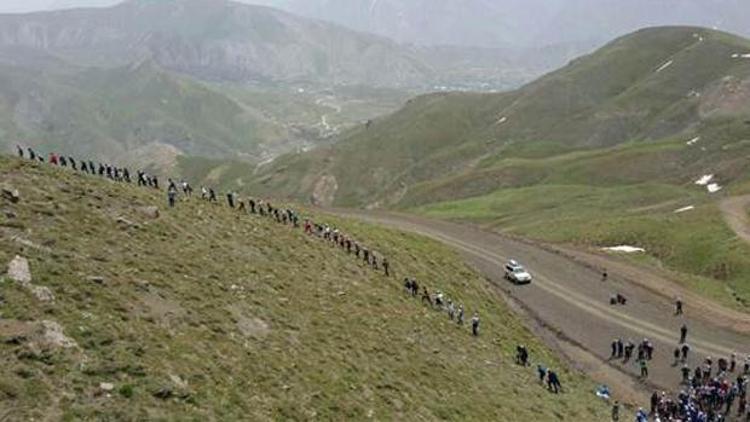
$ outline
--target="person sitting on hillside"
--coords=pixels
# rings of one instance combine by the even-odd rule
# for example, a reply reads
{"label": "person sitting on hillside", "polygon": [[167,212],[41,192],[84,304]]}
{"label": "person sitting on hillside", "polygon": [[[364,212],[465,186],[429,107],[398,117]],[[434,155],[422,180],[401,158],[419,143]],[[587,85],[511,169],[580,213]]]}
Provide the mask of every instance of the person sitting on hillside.
{"label": "person sitting on hillside", "polygon": [[626,305],[627,301],[627,299],[622,294],[618,292],[610,297],[610,304],[613,305]]}

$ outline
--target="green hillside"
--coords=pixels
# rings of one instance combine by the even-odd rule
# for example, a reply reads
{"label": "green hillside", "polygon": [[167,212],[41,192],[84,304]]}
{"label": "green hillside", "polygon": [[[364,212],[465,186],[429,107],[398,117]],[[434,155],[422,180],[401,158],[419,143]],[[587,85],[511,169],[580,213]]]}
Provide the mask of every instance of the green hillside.
{"label": "green hillside", "polygon": [[[707,152],[685,147],[675,155],[684,163],[712,162],[727,144],[734,144],[748,134],[747,118],[747,91],[741,88],[750,74],[750,60],[731,56],[750,50],[750,41],[723,33],[696,28],[675,27],[646,29],[617,40],[591,55],[575,60],[566,67],[516,91],[504,94],[434,94],[415,99],[395,114],[378,120],[369,128],[361,127],[348,133],[332,148],[284,158],[265,172],[255,188],[307,199],[322,176],[335,177],[338,187],[332,203],[336,205],[395,205],[415,202],[422,191],[421,183],[431,183],[430,198],[444,194],[452,199],[489,193],[508,184],[504,177],[486,178],[487,171],[502,173],[514,159],[542,159],[579,151],[588,151],[628,144],[648,149],[661,140],[686,140],[701,135]],[[483,188],[463,192],[449,184],[458,175],[473,180],[482,178]],[[534,184],[541,175],[524,173],[521,184]],[[296,167],[305,167],[310,177],[303,179],[296,177]]]}
{"label": "green hillside", "polygon": [[263,143],[272,143],[286,136],[283,127],[247,111],[238,103],[195,81],[163,71],[149,61],[142,64],[112,69],[84,69],[62,64],[43,66],[0,64],[0,126],[3,132],[2,141],[7,148],[17,142],[45,149],[56,149],[113,160],[127,154],[136,155],[138,149],[158,145],[169,145],[178,153],[218,157],[237,154],[251,158],[260,152]]}
{"label": "green hillside", "polygon": [[[536,383],[534,369],[515,366],[511,359],[516,343],[529,344],[533,360],[559,369],[562,364],[521,326],[492,288],[450,251],[427,239],[319,215],[391,259],[397,277],[388,279],[303,231],[195,200],[181,200],[175,210],[165,208],[163,194],[8,158],[0,158],[2,188],[19,191],[19,202],[0,197],[0,261],[4,265],[18,255],[29,259],[32,279],[29,287],[4,278],[0,285],[0,416],[16,420],[146,419],[153,420],[295,420],[317,418],[328,420],[394,419],[417,420],[603,420],[607,407],[593,397],[591,382],[564,368],[560,370],[565,390],[562,395],[553,395]],[[408,273],[433,289],[439,289],[482,317],[481,336],[473,339],[468,330],[406,295],[398,279]],[[47,288],[54,298],[43,302],[32,289]],[[154,205],[162,208],[157,219],[146,207]]]}
{"label": "green hillside", "polygon": [[[417,98],[392,115],[347,133],[336,145],[315,151],[283,157],[262,171],[248,189],[339,206],[388,207],[406,209],[437,217],[476,222],[496,230],[552,241],[594,247],[635,244],[648,250],[647,264],[678,271],[680,280],[733,306],[745,309],[750,305],[748,248],[725,225],[715,202],[726,195],[747,193],[750,185],[750,60],[742,57],[750,52],[750,40],[695,27],[648,28],[620,39],[519,90],[503,94],[438,94]],[[693,182],[710,173],[724,190],[713,194]],[[682,214],[674,211],[690,205],[696,210]]]}

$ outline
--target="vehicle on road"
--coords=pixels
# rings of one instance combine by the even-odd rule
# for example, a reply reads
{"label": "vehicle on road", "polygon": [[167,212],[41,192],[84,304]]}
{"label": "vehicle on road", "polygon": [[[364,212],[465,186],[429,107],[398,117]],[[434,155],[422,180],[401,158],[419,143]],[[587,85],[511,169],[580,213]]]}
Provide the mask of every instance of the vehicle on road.
{"label": "vehicle on road", "polygon": [[532,282],[532,277],[530,273],[520,264],[515,260],[510,260],[505,267],[505,278],[515,284],[528,284]]}

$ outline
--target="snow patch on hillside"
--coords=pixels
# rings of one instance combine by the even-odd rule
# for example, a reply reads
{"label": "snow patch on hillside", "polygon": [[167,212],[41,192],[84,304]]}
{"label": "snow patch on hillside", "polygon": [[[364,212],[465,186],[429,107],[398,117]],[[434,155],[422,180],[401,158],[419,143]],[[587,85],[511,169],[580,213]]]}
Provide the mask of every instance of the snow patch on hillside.
{"label": "snow patch on hillside", "polygon": [[694,210],[695,208],[695,206],[691,205],[681,208],[680,208],[674,211],[674,213],[678,214]]}
{"label": "snow patch on hillside", "polygon": [[626,245],[619,245],[621,246],[607,247],[601,249],[609,252],[626,253],[643,253],[647,251],[642,248]]}
{"label": "snow patch on hillside", "polygon": [[703,176],[695,182],[696,185],[705,186],[709,184],[714,178],[714,174],[709,174]]}
{"label": "snow patch on hillside", "polygon": [[671,66],[673,64],[673,60],[670,60],[659,67],[656,71],[656,73],[659,73]]}
{"label": "snow patch on hillside", "polygon": [[712,184],[707,185],[707,189],[709,193],[715,193],[723,189],[719,184],[715,183],[710,183]]}

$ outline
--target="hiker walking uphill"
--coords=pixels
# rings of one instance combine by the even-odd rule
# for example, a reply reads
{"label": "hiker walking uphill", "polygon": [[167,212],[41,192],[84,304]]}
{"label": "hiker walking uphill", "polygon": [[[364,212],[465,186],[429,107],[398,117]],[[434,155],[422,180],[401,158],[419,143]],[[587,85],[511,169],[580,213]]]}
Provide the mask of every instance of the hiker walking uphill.
{"label": "hiker walking uphill", "polygon": [[475,337],[479,335],[479,330],[480,320],[479,316],[477,312],[476,311],[473,315],[471,322],[472,324],[472,333]]}
{"label": "hiker walking uphill", "polygon": [[[304,232],[309,235],[321,237],[333,246],[339,246],[339,250],[349,256],[354,255],[353,259],[361,260],[374,270],[379,272],[381,264],[385,277],[390,277],[393,269],[391,261],[348,234],[334,227],[314,222],[309,218],[304,218]],[[96,176],[105,177],[116,182],[131,182],[129,169],[100,162],[95,164],[92,160],[80,160],[55,153],[49,153],[51,164]],[[250,214],[258,213],[263,217],[270,217],[277,222],[296,229],[300,227],[300,216],[294,209],[283,207],[276,208],[270,202],[252,198],[248,200]],[[438,289],[435,297],[436,307],[426,285],[422,287],[422,300],[427,302],[431,308],[443,312],[447,311],[450,320],[456,322],[457,326],[463,327],[465,307],[444,296]],[[178,205],[178,199],[191,202],[193,189],[187,180],[168,178],[166,194],[167,204],[170,210]],[[138,186],[159,189],[158,178],[142,170],[136,170],[136,182]],[[213,188],[202,186],[200,198],[215,203],[217,194]],[[420,286],[416,280],[410,280],[407,276],[405,287],[414,298],[419,294]],[[471,322],[471,332],[474,337],[479,336],[480,320],[478,312],[474,312]],[[237,194],[232,191],[226,193],[227,206],[235,210],[238,204]],[[27,155],[21,146],[17,146],[19,157],[35,159],[40,156],[29,148]],[[239,201],[240,209],[245,209],[245,201]],[[184,197],[178,198],[181,190]]]}
{"label": "hiker walking uphill", "polygon": [[168,200],[168,204],[170,208],[174,208],[176,199],[177,192],[176,188],[172,189],[171,187],[167,192]]}
{"label": "hiker walking uphill", "polygon": [[615,401],[612,407],[611,414],[611,418],[613,422],[618,422],[620,419],[620,406],[619,401]]}
{"label": "hiker walking uphill", "polygon": [[554,393],[558,395],[562,387],[560,381],[556,372],[552,370],[548,370],[547,375],[548,389]]}

